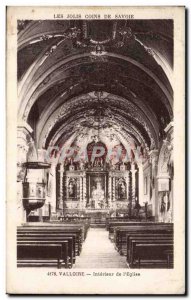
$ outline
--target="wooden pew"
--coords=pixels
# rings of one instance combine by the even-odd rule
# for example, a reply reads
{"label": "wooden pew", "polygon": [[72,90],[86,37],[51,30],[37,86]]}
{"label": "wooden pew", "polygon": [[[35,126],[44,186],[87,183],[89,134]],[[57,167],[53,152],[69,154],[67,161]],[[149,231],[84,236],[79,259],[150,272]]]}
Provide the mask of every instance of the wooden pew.
{"label": "wooden pew", "polygon": [[[136,262],[140,263],[143,259],[147,259],[155,265],[156,265],[156,259],[157,257],[161,259],[166,267],[170,266],[171,261],[173,261],[173,255],[172,251],[173,245],[173,224],[166,223],[144,222],[128,222],[128,225],[123,226],[121,221],[120,226],[113,227],[114,233],[114,241],[116,249],[122,254],[126,253],[127,257],[127,262],[130,262],[130,267],[134,267]],[[166,251],[160,255],[153,255],[149,257],[149,251],[145,255],[143,250],[143,256],[141,256],[141,252],[138,253],[140,257],[137,257],[137,253],[135,248],[138,243],[143,243],[140,245],[151,245],[156,244],[160,246],[166,244],[171,246],[167,248],[163,247]],[[161,251],[163,249],[160,247]]]}
{"label": "wooden pew", "polygon": [[154,232],[156,233],[140,233],[134,234],[136,233],[131,233],[127,234],[126,239],[126,248],[125,246],[124,253],[126,250],[126,256],[127,262],[130,262],[131,252],[131,245],[132,241],[136,240],[137,241],[145,239],[148,240],[156,240],[167,239],[171,241],[173,241],[173,236],[172,234],[164,233],[160,233]]}
{"label": "wooden pew", "polygon": [[106,221],[106,230],[109,231],[109,227],[113,224],[119,222],[117,223],[122,222],[128,222],[132,221],[130,222],[134,221],[127,218],[129,217],[110,217],[108,218],[107,216]]}
{"label": "wooden pew", "polygon": [[43,259],[53,260],[51,259],[57,260],[57,267],[60,268],[61,266],[61,262],[63,258],[63,248],[62,244],[54,243],[43,243],[45,244],[39,243],[32,244],[30,243],[19,243],[18,241],[17,246],[17,256],[18,264],[24,260],[45,260]]}
{"label": "wooden pew", "polygon": [[76,234],[68,232],[65,233],[61,232],[62,233],[56,232],[58,233],[54,232],[46,231],[47,230],[43,231],[37,232],[39,231],[33,232],[18,232],[17,234],[17,238],[24,238],[22,239],[29,237],[34,237],[34,238],[38,237],[38,238],[42,237],[58,239],[58,238],[63,239],[63,240],[69,238],[67,237],[71,237],[73,241],[73,253],[74,257],[80,255],[81,247],[79,244],[78,238]]}
{"label": "wooden pew", "polygon": [[[132,258],[131,257],[130,267],[132,268],[136,267],[140,268],[142,260],[146,260],[148,265],[148,262],[152,263],[152,265],[156,267],[156,262],[159,260],[163,262],[164,267],[168,268],[169,267],[167,259],[166,251],[173,251],[173,243],[169,241],[162,241],[164,240],[158,241],[153,241],[153,242],[145,240],[143,241],[133,241]],[[136,263],[136,259],[138,263],[137,265]]]}
{"label": "wooden pew", "polygon": [[128,233],[138,233],[142,232],[143,233],[167,233],[172,234],[173,232],[173,228],[172,224],[164,224],[166,223],[161,224],[159,223],[155,223],[157,224],[152,224],[148,225],[144,224],[145,225],[140,224],[134,225],[133,224],[126,226],[122,227],[116,227],[114,233],[114,241],[116,249],[121,253],[119,254],[125,254],[123,251],[123,246],[127,247],[126,246],[126,237]]}
{"label": "wooden pew", "polygon": [[169,249],[167,250],[165,250],[164,253],[167,257],[167,268],[171,268],[170,267],[172,263],[172,268],[174,264],[174,251]]}
{"label": "wooden pew", "polygon": [[133,226],[138,226],[143,225],[141,226],[147,225],[145,226],[150,225],[154,225],[159,223],[147,221],[133,221],[135,222],[129,221],[111,221],[113,222],[109,222],[108,227],[109,234],[109,238],[112,239],[113,237],[114,232],[116,227]]}
{"label": "wooden pew", "polygon": [[[126,245],[127,238],[122,237],[122,240],[120,237],[120,240],[117,245],[118,246],[115,246],[118,252],[122,255],[124,255],[126,253],[126,249],[127,243]],[[144,230],[139,230],[144,234],[149,233],[154,235],[152,236],[154,236],[160,233],[161,234],[165,234],[169,232],[163,229],[159,229],[158,231],[155,229],[149,228],[148,230],[148,228]],[[133,232],[132,230],[131,234],[133,234]],[[125,234],[128,232],[123,233]],[[134,231],[134,232],[138,232],[136,231]]]}
{"label": "wooden pew", "polygon": [[82,247],[82,242],[81,229],[77,228],[73,228],[67,227],[68,228],[52,227],[43,227],[39,226],[41,227],[36,227],[30,228],[32,227],[25,228],[27,227],[23,228],[18,227],[17,232],[17,236],[22,234],[23,236],[32,235],[39,234],[49,236],[61,236],[64,234],[70,236],[70,235],[73,236],[75,235],[76,247],[76,255],[79,255],[81,251]]}
{"label": "wooden pew", "polygon": [[61,228],[77,228],[81,230],[81,234],[82,240],[83,241],[86,239],[88,231],[90,224],[85,222],[81,222],[75,221],[71,223],[71,221],[66,221],[62,222],[58,220],[59,221],[51,221],[44,223],[46,222],[41,223],[37,222],[38,223],[31,222],[33,223],[26,223],[22,224],[22,227],[28,227],[32,228],[39,227],[49,227],[54,228],[52,227]]}
{"label": "wooden pew", "polygon": [[[19,225],[17,232],[17,238],[23,240],[25,237],[25,240],[29,238],[30,239],[41,239],[45,238],[48,239],[50,238],[56,240],[64,240],[72,238],[73,241],[72,246],[73,250],[72,255],[70,253],[70,265],[74,263],[75,263],[75,256],[80,254],[81,249],[81,245],[82,243],[80,233],[81,233],[80,229],[75,230],[77,229],[72,228],[72,229],[69,228],[63,229],[63,227],[54,227],[34,226],[30,226],[20,227]],[[69,243],[69,247],[70,249],[70,245]]]}
{"label": "wooden pew", "polygon": [[17,231],[17,242],[21,244],[31,244],[31,246],[35,246],[35,242],[37,244],[58,244],[66,242],[68,244],[67,257],[64,256],[64,262],[66,267],[72,267],[75,262],[75,257],[80,254],[82,247],[82,243],[86,237],[89,226],[88,222],[81,222],[81,221],[73,224],[69,223],[52,222],[44,223],[26,223],[21,226],[18,226]]}
{"label": "wooden pew", "polygon": [[[61,227],[66,227],[71,228],[69,227],[76,228],[80,228],[82,231],[82,240],[84,241],[86,239],[89,227],[90,227],[90,224],[85,222],[83,222],[75,221],[71,223],[71,221],[65,221],[63,222],[60,220],[56,221],[53,222],[51,221],[47,223],[46,224],[50,226]],[[44,225],[45,224],[41,225],[43,227]]]}
{"label": "wooden pew", "polygon": [[65,267],[68,268],[72,268],[75,263],[75,246],[73,237],[69,236],[71,237],[66,236],[60,237],[43,236],[38,234],[36,235],[23,236],[21,235],[17,236],[17,239],[18,243],[22,243],[20,242],[27,243],[36,243],[34,242],[41,243],[39,242],[46,243],[61,243],[66,242],[68,243],[67,256],[66,258],[65,256]]}
{"label": "wooden pew", "polygon": [[58,218],[58,222],[61,223],[70,223],[81,224],[85,225],[87,229],[91,226],[90,225],[91,217],[84,217],[86,216],[82,217],[66,216],[61,216],[59,217]]}
{"label": "wooden pew", "polygon": [[166,227],[162,226],[163,227],[156,226],[158,227],[152,226],[148,227],[144,226],[145,227],[140,227],[124,228],[116,229],[115,242],[115,246],[117,250],[121,254],[123,255],[124,253],[123,249],[124,250],[126,246],[126,235],[129,233],[138,233],[142,232],[143,234],[145,233],[156,234],[158,233],[165,234],[167,233],[172,234],[172,232],[171,228]]}
{"label": "wooden pew", "polygon": [[33,238],[33,239],[38,238],[45,238],[50,239],[48,238],[54,239],[52,238],[63,240],[67,240],[69,241],[69,245],[73,245],[72,246],[73,251],[72,252],[75,257],[78,253],[78,251],[76,247],[76,234],[66,233],[59,233],[57,234],[53,233],[53,234],[49,232],[18,232],[17,235],[17,239],[21,239],[20,238],[24,239]]}
{"label": "wooden pew", "polygon": [[142,236],[144,237],[140,237],[132,238],[130,239],[127,251],[127,261],[131,264],[129,265],[133,264],[133,257],[135,250],[134,252],[134,248],[136,244],[137,243],[150,243],[148,244],[155,243],[165,243],[165,242],[169,243],[173,243],[173,239],[171,237],[151,236],[153,237]]}

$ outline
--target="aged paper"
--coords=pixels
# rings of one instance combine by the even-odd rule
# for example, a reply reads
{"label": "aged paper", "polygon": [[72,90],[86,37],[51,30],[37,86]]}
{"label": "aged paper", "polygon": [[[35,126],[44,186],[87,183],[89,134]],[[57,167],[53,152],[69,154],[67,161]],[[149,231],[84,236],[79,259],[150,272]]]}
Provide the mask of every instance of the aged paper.
{"label": "aged paper", "polygon": [[[185,87],[185,7],[157,7],[7,7],[7,263],[7,293],[14,294],[185,294]],[[91,224],[86,239],[82,244],[82,252],[71,269],[48,266],[20,267],[18,257],[23,244],[18,228],[24,223],[37,221],[44,225],[51,214],[51,222],[73,218],[89,218]],[[165,226],[174,226],[173,242],[168,235],[158,243],[151,241],[153,256],[161,249],[173,251],[173,267],[157,267],[156,261],[144,267],[135,260],[135,266],[126,260],[126,254],[120,256],[111,240],[106,235],[105,220],[110,217],[115,217],[159,223]],[[52,258],[59,249],[58,242],[52,239],[50,249],[45,258]],[[34,245],[32,238],[24,242],[31,250]],[[45,244],[39,242],[35,244],[44,252]],[[140,155],[136,162],[137,148]],[[140,247],[147,247],[143,240]],[[38,250],[34,248],[35,255],[39,255]],[[25,256],[21,250],[21,260]],[[47,247],[49,237],[45,239]],[[147,259],[146,249],[143,253]],[[114,148],[115,156],[111,153]]]}

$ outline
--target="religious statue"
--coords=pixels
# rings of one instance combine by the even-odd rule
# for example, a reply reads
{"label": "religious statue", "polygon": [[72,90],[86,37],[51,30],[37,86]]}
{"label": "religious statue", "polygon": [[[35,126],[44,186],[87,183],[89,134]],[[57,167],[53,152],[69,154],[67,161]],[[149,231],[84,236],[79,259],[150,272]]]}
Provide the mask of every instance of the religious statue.
{"label": "religious statue", "polygon": [[139,218],[139,212],[141,208],[141,206],[138,201],[137,197],[136,197],[134,209],[136,219],[137,218]]}
{"label": "religious statue", "polygon": [[164,172],[168,172],[168,164],[170,153],[168,149],[169,148],[166,148],[163,155],[163,161],[161,167],[161,171]]}
{"label": "religious statue", "polygon": [[28,144],[28,149],[27,158],[26,158],[28,162],[29,162],[33,161],[31,162],[37,161],[37,152],[36,150],[34,140],[33,142],[32,138]]}
{"label": "religious statue", "polygon": [[70,180],[68,187],[68,194],[70,198],[75,198],[76,196],[76,182],[74,180]]}
{"label": "religious statue", "polygon": [[123,179],[121,177],[117,183],[117,187],[118,197],[116,197],[120,200],[122,200],[126,198],[126,185]]}
{"label": "religious statue", "polygon": [[100,209],[104,208],[104,190],[103,190],[100,182],[97,182],[97,187],[95,188],[94,186],[92,193],[92,204],[93,204],[95,209]]}
{"label": "religious statue", "polygon": [[80,169],[81,170],[83,171],[85,169],[84,164],[84,163],[81,159],[80,163],[80,167],[79,165]]}
{"label": "religious statue", "polygon": [[160,208],[160,221],[163,222],[167,222],[171,221],[171,212],[170,201],[168,192],[163,192],[163,196],[162,194],[159,210]]}
{"label": "religious statue", "polygon": [[160,216],[161,222],[165,222],[166,214],[166,200],[165,202],[166,199],[164,193],[161,198],[160,209]]}

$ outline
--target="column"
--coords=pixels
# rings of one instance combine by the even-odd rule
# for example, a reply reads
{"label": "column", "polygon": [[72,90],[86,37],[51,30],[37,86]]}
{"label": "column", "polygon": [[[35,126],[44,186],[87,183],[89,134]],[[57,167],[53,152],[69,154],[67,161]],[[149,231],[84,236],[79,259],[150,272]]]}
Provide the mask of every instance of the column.
{"label": "column", "polygon": [[[26,123],[24,122],[18,124],[17,129],[17,187],[16,185],[17,191],[17,221],[18,223],[22,222],[26,222],[26,211],[24,210],[22,197],[23,199],[23,190],[22,183],[24,179],[26,169],[21,165],[27,161],[27,155],[29,147],[29,142],[31,139],[32,128]],[[10,169],[12,168],[7,167]],[[9,194],[9,189],[8,192]]]}
{"label": "column", "polygon": [[108,208],[111,209],[112,209],[112,179],[110,174],[109,173],[108,180]]}
{"label": "column", "polygon": [[80,199],[79,208],[82,209],[83,209],[83,177],[81,174],[79,179],[80,181],[79,185],[80,187]]}
{"label": "column", "polygon": [[[173,167],[174,168],[173,150],[174,146],[174,123],[172,122],[170,122],[165,129],[166,134],[170,144],[169,146],[170,156],[169,154],[170,160],[171,168]],[[169,192],[170,210],[169,208],[168,215],[168,222],[173,222],[173,216],[174,194],[173,195],[174,187],[174,176],[171,169],[168,173],[169,173],[170,179],[171,188]]]}
{"label": "column", "polygon": [[174,184],[173,179],[171,179],[171,193],[169,193],[170,208],[168,213],[169,217],[168,221],[171,223],[172,221],[173,223],[173,182]]}
{"label": "column", "polygon": [[63,210],[63,175],[64,169],[63,164],[60,164],[60,193],[59,191],[60,196],[59,194],[60,198],[59,209]]}
{"label": "column", "polygon": [[159,206],[158,199],[157,179],[157,175],[158,169],[157,165],[158,159],[158,150],[152,150],[150,153],[151,170],[152,176],[150,184],[152,185],[152,198],[150,200],[152,204],[152,215],[155,216],[155,220],[157,221],[158,219],[158,215],[159,211],[158,206]]}
{"label": "column", "polygon": [[138,190],[139,204],[142,206],[144,206],[144,183],[143,179],[144,181],[143,176],[143,166],[141,161],[138,166],[139,170],[139,187],[138,185],[139,192]]}
{"label": "column", "polygon": [[22,182],[17,182],[17,209],[16,207],[17,211],[17,221],[20,226],[20,223],[25,222],[26,222],[26,212],[24,211],[22,197],[23,199],[23,191]]}
{"label": "column", "polygon": [[116,205],[115,190],[115,178],[116,177],[112,176],[112,203],[113,209],[116,209]]}
{"label": "column", "polygon": [[86,188],[87,190],[86,181],[86,174],[87,173],[83,172],[83,178],[82,176],[83,180],[83,200],[82,198],[83,204],[83,208],[85,209],[86,208],[87,200],[87,193]]}
{"label": "column", "polygon": [[128,206],[129,210],[128,212],[130,217],[132,213],[132,173],[133,172],[129,171],[128,175],[129,173],[128,180],[129,178],[128,193],[128,202],[129,200]]}
{"label": "column", "polygon": [[49,188],[48,186],[49,192],[49,201],[51,205],[51,212],[56,213],[56,166],[53,162],[51,165],[49,176]]}
{"label": "column", "polygon": [[[107,193],[107,182],[106,173],[104,176],[105,187],[104,191],[105,195],[105,199],[106,199]],[[104,208],[105,208],[105,207],[104,206]]]}
{"label": "column", "polygon": [[136,189],[135,191],[136,187],[136,179],[135,175],[137,171],[135,168],[135,164],[133,162],[131,165],[132,182],[132,209],[135,205],[135,195]]}
{"label": "column", "polygon": [[127,203],[129,203],[129,171],[127,171],[125,176],[126,186],[127,199]]}

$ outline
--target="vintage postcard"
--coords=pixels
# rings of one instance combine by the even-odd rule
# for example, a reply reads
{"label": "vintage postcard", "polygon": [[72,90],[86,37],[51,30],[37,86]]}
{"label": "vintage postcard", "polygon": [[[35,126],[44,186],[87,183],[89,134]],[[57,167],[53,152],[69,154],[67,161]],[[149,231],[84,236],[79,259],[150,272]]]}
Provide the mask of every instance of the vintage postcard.
{"label": "vintage postcard", "polygon": [[7,263],[7,293],[12,294],[157,294],[185,294],[185,89],[185,7],[42,7],[7,7]]}

